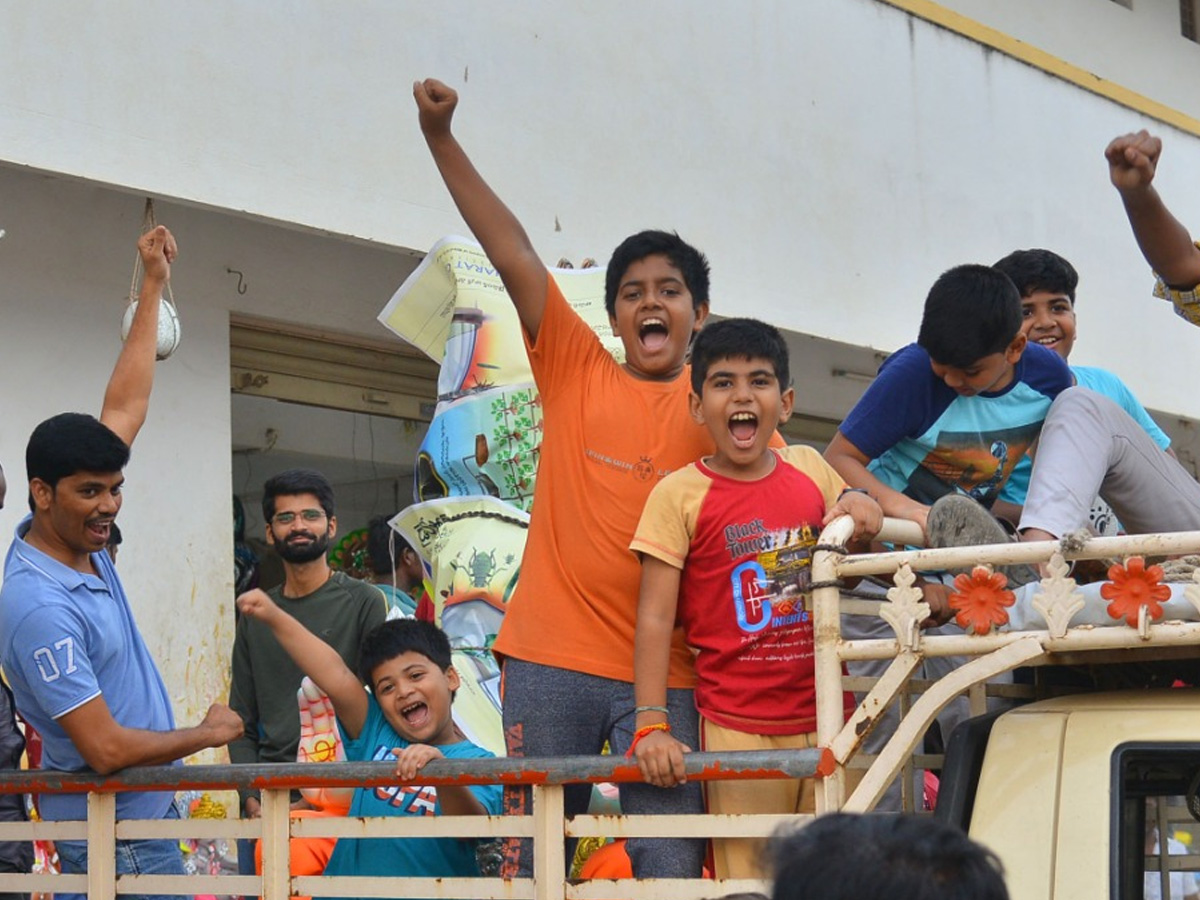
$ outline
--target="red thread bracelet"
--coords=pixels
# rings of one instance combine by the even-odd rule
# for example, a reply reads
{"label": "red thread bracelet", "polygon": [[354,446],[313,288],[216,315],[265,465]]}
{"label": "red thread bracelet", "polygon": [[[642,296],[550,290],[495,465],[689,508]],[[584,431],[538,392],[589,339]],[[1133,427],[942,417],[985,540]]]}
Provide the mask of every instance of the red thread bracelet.
{"label": "red thread bracelet", "polygon": [[630,746],[626,752],[625,758],[632,758],[639,742],[648,735],[656,731],[670,732],[670,725],[666,722],[660,722],[651,725],[645,726],[636,730]]}

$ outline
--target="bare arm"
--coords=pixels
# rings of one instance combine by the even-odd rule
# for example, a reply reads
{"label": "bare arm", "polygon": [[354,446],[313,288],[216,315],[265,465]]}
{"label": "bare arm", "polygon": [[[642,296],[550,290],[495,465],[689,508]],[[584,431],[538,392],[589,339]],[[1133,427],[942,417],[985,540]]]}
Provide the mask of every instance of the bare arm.
{"label": "bare arm", "polygon": [[413,92],[418,108],[421,129],[437,167],[461,215],[499,273],[515,306],[522,325],[532,341],[536,341],[546,303],[547,272],[521,224],[480,175],[451,132],[451,122],[458,99],[456,92],[435,78],[414,83]]}
{"label": "bare arm", "polygon": [[131,766],[166,764],[206,748],[222,746],[242,735],[243,723],[239,716],[223,704],[212,704],[200,725],[164,732],[128,728],[117,723],[102,696],[98,696],[57,720],[89,767],[104,775]]}
{"label": "bare arm", "polygon": [[824,456],[827,461],[851,487],[863,488],[877,501],[885,516],[907,519],[918,523],[925,530],[929,507],[887,486],[866,468],[872,460],[864,454],[838,430],[825,451]]}
{"label": "bare arm", "polygon": [[237,598],[238,609],[243,613],[264,622],[297,665],[330,699],[343,728],[352,740],[358,737],[366,720],[369,700],[362,684],[346,665],[337,650],[310,632],[293,617],[279,608],[264,591],[256,589],[246,592]]}
{"label": "bare arm", "polygon": [[164,226],[158,226],[139,238],[138,247],[144,269],[137,307],[129,333],[110,377],[99,420],[131,446],[146,418],[153,381],[156,354],[160,299],[170,276],[170,266],[178,254],[174,238]]}
{"label": "bare arm", "polygon": [[1110,178],[1120,195],[1136,240],[1146,260],[1167,285],[1189,289],[1200,284],[1200,253],[1186,228],[1170,213],[1152,184],[1162,147],[1160,140],[1144,131],[1115,138],[1107,147],[1105,153],[1110,169]]}
{"label": "bare arm", "polygon": [[[635,703],[637,707],[666,707],[671,639],[676,617],[681,571],[665,562],[650,556],[643,556],[635,640],[634,664],[635,668]],[[664,731],[655,731],[646,735],[636,746],[635,753],[644,780],[659,787],[670,787],[685,781],[683,754],[691,749]],[[637,712],[635,726],[639,728],[669,721],[667,715],[660,711]]]}

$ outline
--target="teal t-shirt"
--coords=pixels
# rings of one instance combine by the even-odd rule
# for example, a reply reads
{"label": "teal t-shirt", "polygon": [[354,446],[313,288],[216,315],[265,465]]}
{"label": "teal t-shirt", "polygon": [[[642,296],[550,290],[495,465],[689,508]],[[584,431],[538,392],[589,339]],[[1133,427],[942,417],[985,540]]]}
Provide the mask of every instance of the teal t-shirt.
{"label": "teal t-shirt", "polygon": [[[475,852],[478,840],[451,838],[377,838],[373,839],[339,839],[323,874],[334,876],[468,877],[479,875]],[[431,816],[443,814],[435,787],[398,786],[355,789],[348,816],[353,817],[398,816]],[[354,761],[394,760],[393,749],[408,746],[385,719],[373,695],[369,700],[368,715],[358,739],[352,741],[342,732],[347,759]],[[501,812],[502,789],[499,785],[482,785],[469,788],[490,814],[497,815]],[[467,741],[438,747],[446,758],[492,758],[494,754]]]}

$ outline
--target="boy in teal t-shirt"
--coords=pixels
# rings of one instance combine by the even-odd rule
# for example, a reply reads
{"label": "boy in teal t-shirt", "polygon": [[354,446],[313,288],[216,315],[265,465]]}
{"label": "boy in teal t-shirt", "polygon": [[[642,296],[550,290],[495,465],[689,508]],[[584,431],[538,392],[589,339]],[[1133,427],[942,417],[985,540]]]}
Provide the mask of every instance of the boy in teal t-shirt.
{"label": "boy in teal t-shirt", "polygon": [[[1029,341],[1051,349],[1068,362],[1076,340],[1076,315],[1075,304],[1078,275],[1071,263],[1056,253],[1043,249],[1015,250],[992,265],[1011,279],[1021,295],[1022,331]],[[1139,425],[1162,450],[1169,450],[1170,439],[1153,420],[1132,392],[1116,374],[1102,368],[1071,365],[1070,370],[1074,383],[1111,399]],[[992,512],[1015,523],[1019,522],[1031,478],[1033,462],[1029,456],[1023,456],[1013,470]],[[1115,535],[1122,529],[1110,507],[1097,497],[1089,513],[1087,525],[1098,535]]]}
{"label": "boy in teal t-shirt", "polygon": [[[405,619],[390,620],[372,630],[364,639],[360,653],[360,680],[333,649],[281,609],[263,592],[255,589],[237,598],[239,611],[263,621],[306,674],[328,695],[338,719],[348,761],[396,760],[396,777],[411,782],[426,763],[436,758],[489,758],[494,755],[467,740],[454,724],[451,713],[452,696],[461,681],[451,662],[451,650],[445,634],[431,623]],[[459,877],[480,875],[475,856],[476,841],[452,838],[339,839],[324,872],[329,876]],[[400,783],[394,786],[355,789],[349,812],[350,817],[422,815],[499,815],[502,793],[499,785],[434,787]]]}

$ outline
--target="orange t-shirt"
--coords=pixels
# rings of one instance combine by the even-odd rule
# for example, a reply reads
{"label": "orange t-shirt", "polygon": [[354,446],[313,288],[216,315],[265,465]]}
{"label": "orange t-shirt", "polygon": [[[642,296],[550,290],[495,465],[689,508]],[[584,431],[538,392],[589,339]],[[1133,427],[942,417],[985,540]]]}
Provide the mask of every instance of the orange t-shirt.
{"label": "orange t-shirt", "polygon": [[[639,380],[626,372],[604,348],[595,334],[566,302],[553,278],[548,275],[547,303],[536,344],[526,346],[543,407],[544,430],[530,524],[520,577],[493,648],[499,655],[628,682],[633,682],[633,649],[641,566],[629,546],[649,492],[664,475],[714,451],[707,429],[692,420],[688,408],[690,368],[669,382]],[[695,679],[691,658],[678,627],[673,640],[668,683],[673,687],[692,687]]]}

